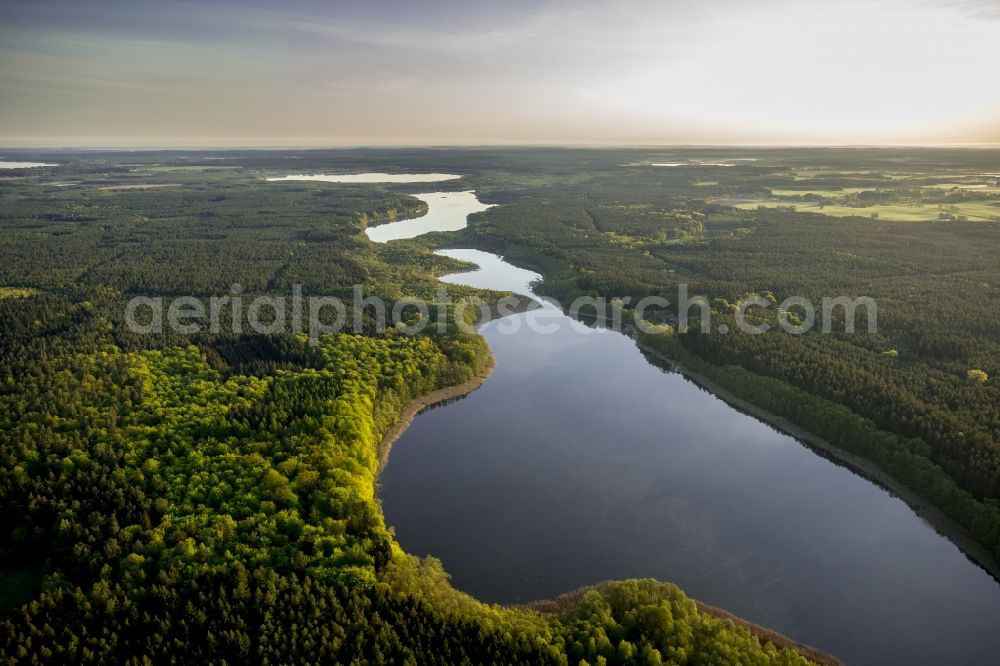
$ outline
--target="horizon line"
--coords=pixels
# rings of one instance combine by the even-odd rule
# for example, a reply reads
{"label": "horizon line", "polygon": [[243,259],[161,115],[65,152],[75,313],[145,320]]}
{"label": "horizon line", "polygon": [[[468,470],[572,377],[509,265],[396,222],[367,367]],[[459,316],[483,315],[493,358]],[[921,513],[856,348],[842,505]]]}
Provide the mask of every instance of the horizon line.
{"label": "horizon line", "polygon": [[481,142],[411,142],[389,143],[366,142],[352,143],[267,143],[257,144],[252,142],[227,144],[195,143],[161,144],[139,142],[126,144],[75,143],[57,144],[0,144],[0,150],[7,151],[111,151],[122,150],[126,151],[209,150],[226,151],[249,150],[299,150],[406,149],[420,148],[429,149],[535,148],[592,149],[655,149],[662,148],[685,149],[764,149],[820,148],[931,149],[937,148],[988,149],[1000,149],[1000,142],[939,142],[917,143],[703,143],[658,142],[648,143],[610,142],[503,142],[499,143]]}

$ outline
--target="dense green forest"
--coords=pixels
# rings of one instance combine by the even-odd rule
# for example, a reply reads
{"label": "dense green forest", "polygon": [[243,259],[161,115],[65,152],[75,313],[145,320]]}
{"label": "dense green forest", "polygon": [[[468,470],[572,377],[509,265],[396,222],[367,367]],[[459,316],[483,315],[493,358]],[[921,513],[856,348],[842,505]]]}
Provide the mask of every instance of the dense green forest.
{"label": "dense green forest", "polygon": [[[372,245],[361,232],[366,225],[422,213],[413,186],[333,186],[311,183],[265,183],[263,176],[305,170],[367,168],[419,170],[434,162],[470,175],[446,188],[483,187],[502,210],[531,211],[540,231],[549,223],[539,190],[558,187],[569,202],[588,175],[577,153],[515,150],[483,153],[365,151],[178,153],[61,153],[45,157],[61,166],[0,172],[0,580],[3,586],[0,653],[5,663],[299,662],[360,663],[716,663],[792,664],[808,662],[796,646],[700,608],[672,584],[634,580],[601,586],[553,609],[490,607],[452,589],[439,563],[403,554],[384,522],[376,493],[379,442],[409,399],[469,380],[488,366],[485,342],[449,321],[445,331],[412,336],[376,327],[365,312],[356,332],[328,335],[312,346],[303,334],[135,332],[123,324],[124,306],[131,296],[227,295],[237,283],[248,294],[288,294],[293,284],[315,294],[347,296],[356,283],[389,300],[434,294],[436,277],[460,264],[429,252],[426,241]],[[489,213],[475,229],[485,243],[506,241],[489,226],[501,218]],[[631,252],[623,229],[594,232],[614,247]],[[684,233],[700,234],[701,212],[675,216]],[[595,153],[593,169],[610,169],[618,153]],[[567,254],[555,256],[568,276],[575,264]],[[641,260],[634,270],[655,275],[656,265]],[[527,234],[523,247],[544,256]],[[567,242],[566,253],[585,250]]]}

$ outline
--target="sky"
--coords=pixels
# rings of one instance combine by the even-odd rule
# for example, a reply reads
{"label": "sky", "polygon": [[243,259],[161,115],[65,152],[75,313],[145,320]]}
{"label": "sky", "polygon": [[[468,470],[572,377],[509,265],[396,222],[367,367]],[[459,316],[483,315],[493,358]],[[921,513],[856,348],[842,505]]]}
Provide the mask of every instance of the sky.
{"label": "sky", "polygon": [[747,144],[756,145],[1000,143],[1000,0],[555,0],[350,2],[305,0],[263,2],[150,0],[0,1],[0,146],[295,146],[517,144]]}

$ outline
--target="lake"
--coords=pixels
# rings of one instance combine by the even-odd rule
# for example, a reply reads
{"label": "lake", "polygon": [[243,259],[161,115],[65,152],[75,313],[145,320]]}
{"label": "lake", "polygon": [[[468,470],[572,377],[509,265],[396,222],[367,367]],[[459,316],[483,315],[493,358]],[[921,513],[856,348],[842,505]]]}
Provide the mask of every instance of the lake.
{"label": "lake", "polygon": [[[555,596],[583,585],[609,579],[652,577],[676,583],[693,597],[769,627],[856,664],[994,663],[1000,651],[1000,585],[894,496],[767,425],[736,410],[678,374],[651,365],[629,337],[583,326],[550,307],[489,322],[481,329],[498,361],[490,380],[467,398],[421,414],[396,443],[381,477],[381,497],[386,518],[406,552],[441,558],[456,587],[486,601],[513,603]],[[448,250],[446,254],[482,265],[483,270],[447,276],[445,281],[526,293],[538,276],[477,250]]]}
{"label": "lake", "polygon": [[8,161],[0,160],[0,169],[21,169],[28,168],[49,167],[58,166],[57,164],[30,162]]}
{"label": "lake", "polygon": [[357,174],[334,174],[330,175],[320,174],[301,174],[266,178],[269,182],[284,181],[310,181],[334,183],[414,183],[437,182],[459,179],[462,175],[441,173],[407,174],[367,173]]}
{"label": "lake", "polygon": [[[481,203],[472,191],[456,191],[452,192],[434,192],[411,195],[428,204],[428,213],[418,218],[366,227],[365,232],[372,241],[379,242],[408,238],[435,231],[454,231],[466,227],[468,215],[488,209],[489,205]],[[408,183],[437,182],[459,179],[462,175],[441,173],[408,174],[360,173],[359,174],[315,175],[294,175],[267,178],[267,182],[296,181],[307,181],[337,183]]]}
{"label": "lake", "polygon": [[394,222],[366,227],[365,232],[372,241],[381,242],[405,238],[412,238],[422,234],[434,231],[454,231],[464,228],[469,214],[486,210],[489,206],[480,202],[472,191],[463,192],[438,192],[412,195],[428,204],[428,214],[415,219]]}

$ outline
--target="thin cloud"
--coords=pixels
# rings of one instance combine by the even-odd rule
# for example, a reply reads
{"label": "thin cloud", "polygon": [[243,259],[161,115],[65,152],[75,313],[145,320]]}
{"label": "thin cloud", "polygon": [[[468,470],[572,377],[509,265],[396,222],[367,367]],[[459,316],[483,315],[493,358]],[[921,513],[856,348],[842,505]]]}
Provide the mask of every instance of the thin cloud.
{"label": "thin cloud", "polygon": [[[0,87],[18,95],[0,105],[0,126],[18,136],[74,132],[91,137],[125,130],[161,136],[166,110],[172,111],[169,130],[186,136],[195,131],[224,136],[272,136],[286,127],[298,136],[435,139],[440,142],[577,141],[867,142],[873,140],[945,141],[970,135],[1000,109],[1000,92],[987,84],[1000,57],[999,3],[973,0],[842,2],[799,0],[677,2],[626,0],[612,3],[553,1],[515,5],[504,3],[293,3],[243,6],[227,3],[2,3]],[[72,100],[82,95],[91,97],[83,110]],[[30,113],[33,104],[46,106],[45,114]]]}

